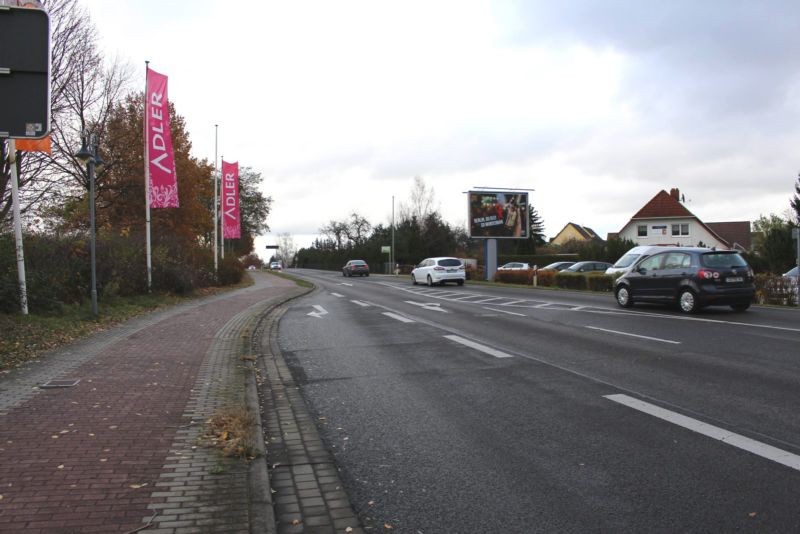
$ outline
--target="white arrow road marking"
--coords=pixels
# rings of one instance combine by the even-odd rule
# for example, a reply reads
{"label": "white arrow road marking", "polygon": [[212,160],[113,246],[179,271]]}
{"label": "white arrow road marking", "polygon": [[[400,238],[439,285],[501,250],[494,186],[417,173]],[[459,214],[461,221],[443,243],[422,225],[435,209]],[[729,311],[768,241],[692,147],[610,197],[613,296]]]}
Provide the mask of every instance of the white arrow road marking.
{"label": "white arrow road marking", "polygon": [[337,285],[349,286],[347,287],[351,287],[354,285],[351,283],[340,283]]}
{"label": "white arrow road marking", "polygon": [[390,317],[401,322],[407,323],[411,323],[416,322],[403,316],[389,312],[383,312],[383,315]]}
{"label": "white arrow road marking", "polygon": [[800,470],[800,456],[794,454],[729,431],[700,421],[634,398],[623,394],[605,395],[605,398],[698,433],[781,464],[796,470]]}
{"label": "white arrow road marking", "polygon": [[587,325],[586,328],[589,329],[620,335],[660,342],[672,344],[682,344],[678,341],[669,340],[647,336],[613,330],[606,329]]}
{"label": "white arrow road marking", "polygon": [[514,357],[511,355],[492,348],[472,341],[456,335],[445,335],[444,337],[453,341],[477,350],[496,357],[499,358],[507,358]]}
{"label": "white arrow road marking", "polygon": [[436,311],[446,313],[450,313],[445,310],[441,308],[439,303],[423,303],[411,301],[404,301],[406,303],[421,307],[420,308],[432,311]]}
{"label": "white arrow road marking", "polygon": [[362,307],[369,307],[370,305],[369,303],[363,302],[356,300],[351,300],[351,302],[358,305]]}
{"label": "white arrow road marking", "polygon": [[313,307],[316,311],[311,312],[306,315],[313,316],[319,318],[323,316],[328,314],[328,313],[322,306],[318,305],[313,305]]}
{"label": "white arrow road marking", "polygon": [[345,296],[340,294],[333,292],[330,294],[338,298],[341,298]]}

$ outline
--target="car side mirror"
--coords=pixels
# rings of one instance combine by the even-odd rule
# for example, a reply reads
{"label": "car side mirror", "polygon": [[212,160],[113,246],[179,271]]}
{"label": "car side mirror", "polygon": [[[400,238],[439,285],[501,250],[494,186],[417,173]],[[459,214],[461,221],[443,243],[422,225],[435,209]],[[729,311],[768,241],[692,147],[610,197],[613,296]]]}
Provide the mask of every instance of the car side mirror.
{"label": "car side mirror", "polygon": [[645,274],[647,271],[647,269],[643,267],[639,267],[637,270],[638,273],[641,274]]}

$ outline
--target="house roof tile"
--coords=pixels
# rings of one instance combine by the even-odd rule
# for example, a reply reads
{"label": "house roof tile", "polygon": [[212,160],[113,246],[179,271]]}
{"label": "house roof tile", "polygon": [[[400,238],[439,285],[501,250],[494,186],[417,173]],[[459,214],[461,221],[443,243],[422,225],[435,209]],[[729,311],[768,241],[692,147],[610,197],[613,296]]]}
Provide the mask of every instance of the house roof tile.
{"label": "house roof tile", "polygon": [[666,217],[697,217],[675,198],[665,191],[662,190],[657,194],[631,218],[634,219],[657,218]]}
{"label": "house roof tile", "polygon": [[737,244],[746,250],[750,250],[752,243],[750,221],[733,221],[731,222],[713,222],[705,223],[707,227],[714,231],[718,235],[727,241],[733,246]]}

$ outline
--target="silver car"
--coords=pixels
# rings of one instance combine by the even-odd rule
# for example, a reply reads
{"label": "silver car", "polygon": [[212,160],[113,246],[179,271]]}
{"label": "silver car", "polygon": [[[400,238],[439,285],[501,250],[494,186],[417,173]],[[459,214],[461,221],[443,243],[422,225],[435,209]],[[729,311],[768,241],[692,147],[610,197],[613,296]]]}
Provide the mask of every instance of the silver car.
{"label": "silver car", "polygon": [[430,286],[437,284],[443,285],[447,282],[455,282],[460,286],[464,284],[466,277],[466,272],[464,264],[458,258],[448,257],[435,257],[433,258],[428,258],[419,263],[411,273],[411,280],[414,285],[423,282]]}

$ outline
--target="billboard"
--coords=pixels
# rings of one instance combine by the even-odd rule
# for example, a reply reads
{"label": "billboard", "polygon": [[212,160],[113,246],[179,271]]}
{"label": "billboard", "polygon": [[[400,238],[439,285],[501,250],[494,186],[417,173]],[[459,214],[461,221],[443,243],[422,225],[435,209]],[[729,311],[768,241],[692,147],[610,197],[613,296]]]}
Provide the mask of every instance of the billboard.
{"label": "billboard", "polygon": [[471,238],[495,238],[528,239],[529,233],[528,192],[470,191],[468,195],[468,208],[469,234]]}

